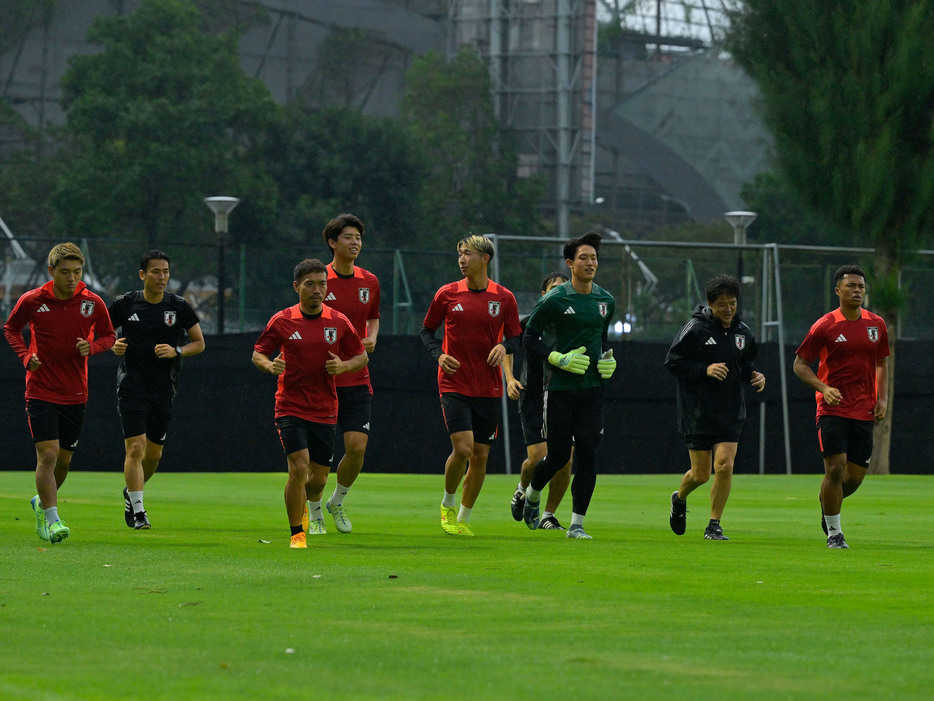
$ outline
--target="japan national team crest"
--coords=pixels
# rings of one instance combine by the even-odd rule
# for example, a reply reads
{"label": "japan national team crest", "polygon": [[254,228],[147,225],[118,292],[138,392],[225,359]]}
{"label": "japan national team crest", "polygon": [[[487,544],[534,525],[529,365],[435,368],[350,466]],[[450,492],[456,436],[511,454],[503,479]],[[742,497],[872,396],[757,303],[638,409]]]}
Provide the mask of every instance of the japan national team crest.
{"label": "japan national team crest", "polygon": [[735,338],[735,344],[738,350],[742,351],[745,347],[746,343],[745,336],[737,334],[734,338]]}
{"label": "japan national team crest", "polygon": [[867,327],[868,336],[871,342],[877,343],[879,339],[879,330],[877,326]]}
{"label": "japan national team crest", "polygon": [[91,300],[87,300],[81,302],[80,312],[83,316],[87,318],[91,317],[94,312],[95,302]]}
{"label": "japan national team crest", "polygon": [[601,317],[606,318],[608,311],[608,304],[605,302],[598,302],[598,309]]}
{"label": "japan national team crest", "polygon": [[324,336],[327,343],[332,344],[336,343],[337,337],[337,331],[336,327],[325,327],[324,332]]}
{"label": "japan national team crest", "polygon": [[368,303],[370,296],[370,288],[358,288],[358,297],[360,302],[364,304]]}
{"label": "japan national team crest", "polygon": [[166,326],[171,327],[175,325],[177,316],[177,311],[164,311],[164,322]]}
{"label": "japan national team crest", "polygon": [[488,310],[491,317],[499,317],[501,310],[501,303],[497,301],[490,301],[488,304]]}

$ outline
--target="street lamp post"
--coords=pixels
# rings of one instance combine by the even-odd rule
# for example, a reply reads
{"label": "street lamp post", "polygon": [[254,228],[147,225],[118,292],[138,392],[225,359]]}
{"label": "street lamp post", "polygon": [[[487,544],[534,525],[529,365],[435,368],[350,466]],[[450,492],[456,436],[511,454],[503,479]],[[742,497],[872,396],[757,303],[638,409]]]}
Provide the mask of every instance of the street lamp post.
{"label": "street lamp post", "polygon": [[204,203],[215,213],[215,232],[218,238],[217,302],[217,333],[224,334],[224,306],[225,274],[224,257],[226,240],[226,235],[228,231],[228,214],[236,207],[240,200],[236,197],[224,196],[204,197]]}
{"label": "street lamp post", "polygon": [[[749,211],[730,211],[723,214],[728,223],[732,225],[734,232],[734,244],[738,246],[744,246],[746,243],[746,235],[747,229],[757,218],[757,213]],[[737,272],[740,285],[742,285],[744,276],[743,254],[743,250],[739,249],[737,253]]]}

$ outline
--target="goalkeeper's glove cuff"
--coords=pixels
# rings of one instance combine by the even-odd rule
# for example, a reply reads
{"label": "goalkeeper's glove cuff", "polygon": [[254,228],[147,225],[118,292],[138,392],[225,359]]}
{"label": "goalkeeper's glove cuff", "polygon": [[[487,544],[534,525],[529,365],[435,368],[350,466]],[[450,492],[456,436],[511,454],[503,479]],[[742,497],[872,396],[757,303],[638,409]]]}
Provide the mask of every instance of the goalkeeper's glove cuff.
{"label": "goalkeeper's glove cuff", "polygon": [[613,356],[613,350],[611,349],[603,353],[597,363],[597,369],[602,379],[607,380],[613,375],[616,369],[617,363]]}

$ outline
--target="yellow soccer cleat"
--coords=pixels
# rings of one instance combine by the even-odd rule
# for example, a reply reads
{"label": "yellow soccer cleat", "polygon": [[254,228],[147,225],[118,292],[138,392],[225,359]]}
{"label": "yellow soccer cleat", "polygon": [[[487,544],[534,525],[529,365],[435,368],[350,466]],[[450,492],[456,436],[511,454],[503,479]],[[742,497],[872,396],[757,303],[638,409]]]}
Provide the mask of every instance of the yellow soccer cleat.
{"label": "yellow soccer cleat", "polygon": [[306,537],[304,531],[291,536],[290,543],[290,548],[300,548],[302,549],[307,548],[307,542]]}
{"label": "yellow soccer cleat", "polygon": [[460,530],[457,520],[456,508],[451,507],[444,507],[442,504],[441,509],[441,525],[442,529],[446,534],[453,535],[460,535]]}

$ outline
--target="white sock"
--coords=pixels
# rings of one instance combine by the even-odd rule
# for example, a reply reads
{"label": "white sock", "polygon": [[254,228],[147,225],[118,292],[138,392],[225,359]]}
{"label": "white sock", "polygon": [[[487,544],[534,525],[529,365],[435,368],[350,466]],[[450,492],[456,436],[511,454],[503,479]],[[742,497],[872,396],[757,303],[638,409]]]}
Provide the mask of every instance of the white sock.
{"label": "white sock", "polygon": [[128,495],[131,503],[134,514],[144,511],[143,500],[143,491],[128,491]]}
{"label": "white sock", "polygon": [[517,486],[517,490],[520,491],[525,492],[527,488],[527,485],[525,486],[522,485],[521,478]]}
{"label": "white sock", "polygon": [[443,507],[448,508],[454,508],[455,504],[455,494],[444,491],[444,495],[441,503]]}
{"label": "white sock", "polygon": [[551,517],[554,517],[554,513],[549,511],[544,511],[541,515],[541,520],[544,520]]}
{"label": "white sock", "polygon": [[574,512],[572,512],[571,521],[571,526],[577,525],[583,527],[583,524],[585,516]]}
{"label": "white sock", "polygon": [[338,506],[342,505],[343,500],[349,491],[351,487],[345,487],[338,482],[333,493],[328,502],[332,506]]}
{"label": "white sock", "polygon": [[59,516],[57,510],[57,506],[43,509],[46,519],[47,523],[50,525],[55,522],[59,520]]}
{"label": "white sock", "polygon": [[534,489],[530,484],[526,491],[526,498],[530,503],[537,504],[541,501],[541,491]]}
{"label": "white sock", "polygon": [[835,535],[841,532],[841,526],[840,521],[841,517],[840,514],[831,516],[825,514],[824,517],[828,530],[828,537]]}
{"label": "white sock", "polygon": [[323,515],[322,510],[321,501],[313,501],[315,502],[310,501],[308,502],[309,510],[309,520],[312,521],[323,520]]}
{"label": "white sock", "polygon": [[472,510],[472,508],[468,508],[461,504],[460,507],[457,520],[460,522],[469,522]]}

